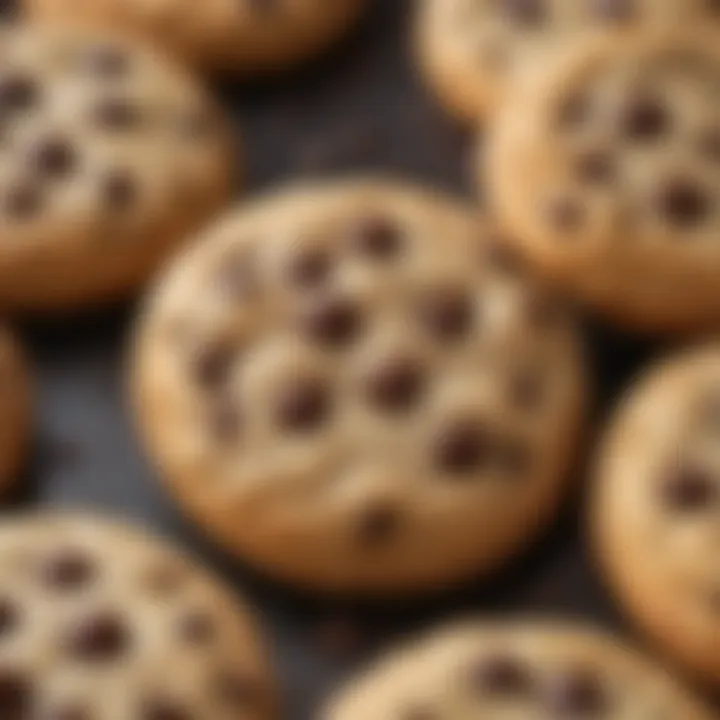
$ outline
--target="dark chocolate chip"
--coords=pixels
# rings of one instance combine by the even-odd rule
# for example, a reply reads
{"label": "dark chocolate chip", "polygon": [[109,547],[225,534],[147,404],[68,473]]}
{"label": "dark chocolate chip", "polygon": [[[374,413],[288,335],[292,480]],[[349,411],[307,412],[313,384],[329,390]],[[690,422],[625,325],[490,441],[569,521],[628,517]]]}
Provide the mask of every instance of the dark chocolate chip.
{"label": "dark chocolate chip", "polygon": [[515,375],[510,384],[510,399],[513,405],[517,408],[524,411],[534,411],[541,405],[544,395],[544,387],[543,378],[538,371],[526,370]]}
{"label": "dark chocolate chip", "polygon": [[0,716],[5,720],[26,720],[31,717],[31,707],[33,700],[33,689],[27,677],[11,670],[0,670]]}
{"label": "dark chocolate chip", "polygon": [[611,158],[608,154],[602,151],[590,151],[577,158],[576,165],[576,171],[579,179],[590,184],[606,184],[613,180],[615,173],[615,168]]}
{"label": "dark chocolate chip", "polygon": [[545,20],[547,13],[546,0],[499,0],[499,7],[503,12],[507,18],[518,24],[525,26],[535,26],[540,24]]}
{"label": "dark chocolate chip", "polygon": [[179,627],[181,637],[190,643],[196,645],[204,645],[209,643],[215,638],[217,629],[212,616],[205,612],[192,612],[182,617]]}
{"label": "dark chocolate chip", "polygon": [[87,586],[95,579],[97,571],[95,563],[82,551],[77,549],[68,548],[57,551],[43,563],[41,571],[44,584],[51,589],[65,592],[74,591]]}
{"label": "dark chocolate chip", "polygon": [[218,698],[229,706],[240,709],[256,707],[263,701],[261,688],[252,678],[238,673],[228,672],[222,672],[215,678],[215,691]]}
{"label": "dark chocolate chip", "polygon": [[131,643],[131,636],[120,615],[108,612],[96,612],[78,620],[72,628],[67,637],[66,649],[68,653],[76,659],[86,662],[107,662],[116,660],[128,651]]}
{"label": "dark chocolate chip", "polygon": [[661,488],[663,500],[669,511],[692,512],[705,509],[720,500],[720,483],[708,472],[700,468],[688,465],[674,469],[665,480]]}
{"label": "dark chocolate chip", "polygon": [[124,211],[133,205],[138,196],[139,192],[138,184],[131,174],[128,172],[117,170],[108,174],[102,181],[102,194],[108,207],[115,211]]}
{"label": "dark chocolate chip", "polygon": [[29,77],[18,75],[0,78],[0,115],[5,115],[30,109],[38,103],[40,95],[40,89],[38,83]]}
{"label": "dark chocolate chip", "polygon": [[584,124],[589,118],[590,112],[588,99],[582,95],[573,95],[563,101],[559,108],[557,116],[557,121],[560,128],[564,130],[574,129]]}
{"label": "dark chocolate chip", "polygon": [[380,216],[371,216],[356,221],[350,229],[350,236],[353,246],[362,256],[378,260],[386,260],[394,258],[400,253],[402,244],[402,234],[398,226],[390,219]]}
{"label": "dark chocolate chip", "polygon": [[192,374],[197,384],[206,390],[216,391],[224,387],[231,375],[238,353],[237,349],[225,340],[209,344],[199,349],[192,361]]}
{"label": "dark chocolate chip", "polygon": [[452,474],[462,474],[471,472],[486,464],[491,457],[493,449],[492,444],[485,429],[480,422],[469,420],[455,420],[440,431],[434,442],[433,455],[434,464],[440,471]]}
{"label": "dark chocolate chip", "polygon": [[396,413],[410,410],[421,398],[424,388],[425,377],[422,368],[415,362],[409,359],[398,357],[379,364],[369,375],[365,384],[367,394],[373,405],[385,411]]}
{"label": "dark chocolate chip", "polygon": [[698,145],[700,152],[709,159],[715,162],[720,162],[720,128],[713,128],[707,130],[701,134]]}
{"label": "dark chocolate chip", "polygon": [[625,22],[634,19],[637,15],[637,8],[635,4],[635,0],[593,0],[593,7],[595,15],[602,20],[614,22]]}
{"label": "dark chocolate chip", "polygon": [[690,228],[699,224],[706,218],[710,211],[710,200],[701,187],[691,180],[684,178],[676,178],[669,181],[660,188],[657,199],[657,209],[659,214],[671,225],[675,227]]}
{"label": "dark chocolate chip", "polygon": [[144,703],[141,714],[141,720],[192,720],[193,717],[189,710],[178,703],[166,698],[157,697]]}
{"label": "dark chocolate chip", "polygon": [[0,599],[0,640],[11,634],[15,631],[19,624],[20,618],[20,614],[16,605],[7,598]]}
{"label": "dark chocolate chip", "polygon": [[660,138],[669,131],[671,120],[668,110],[660,100],[649,97],[637,97],[624,110],[622,121],[622,130],[625,137],[635,142],[645,142],[654,141]]}
{"label": "dark chocolate chip", "polygon": [[562,233],[575,233],[581,228],[586,216],[583,205],[576,199],[569,197],[557,197],[547,205],[547,216],[548,220],[554,229]]}
{"label": "dark chocolate chip", "polygon": [[321,345],[336,348],[349,344],[357,338],[360,333],[362,324],[361,317],[357,307],[352,301],[338,297],[325,298],[315,303],[305,314],[302,321],[304,329],[308,336]]}
{"label": "dark chocolate chip", "polygon": [[130,64],[128,55],[118,48],[106,45],[102,45],[98,44],[84,50],[80,57],[80,66],[95,75],[105,78],[115,78],[126,74],[129,70]]}
{"label": "dark chocolate chip", "polygon": [[525,269],[525,264],[521,256],[514,248],[511,241],[504,236],[496,235],[481,243],[481,260],[488,263],[491,267],[505,274],[512,275],[518,275],[523,273]]}
{"label": "dark chocolate chip", "polygon": [[280,396],[276,412],[278,426],[284,430],[296,433],[306,433],[316,431],[326,420],[330,411],[330,397],[325,384],[318,380],[306,379],[296,381],[288,386]]}
{"label": "dark chocolate chip", "polygon": [[64,139],[58,137],[42,138],[31,151],[31,162],[33,167],[39,174],[54,178],[61,178],[67,176],[75,169],[78,159],[73,145]]}
{"label": "dark chocolate chip", "polygon": [[292,285],[301,288],[315,288],[322,285],[329,277],[332,267],[331,255],[324,249],[320,248],[302,250],[292,257],[287,269],[287,276]]}
{"label": "dark chocolate chip", "polygon": [[420,311],[420,318],[427,329],[438,339],[442,341],[455,341],[465,338],[472,330],[474,319],[474,309],[470,297],[460,290],[445,288],[427,294],[425,298],[421,300]]}
{"label": "dark chocolate chip", "polygon": [[233,398],[229,397],[220,397],[212,405],[210,410],[209,421],[213,436],[221,443],[230,443],[238,440],[242,427],[243,417],[239,406]]}
{"label": "dark chocolate chip", "polygon": [[401,526],[401,518],[398,510],[394,507],[387,505],[377,505],[365,509],[360,516],[358,524],[358,536],[363,546],[381,546],[386,544],[396,536]]}
{"label": "dark chocolate chip", "polygon": [[585,670],[578,669],[555,675],[547,684],[545,697],[548,710],[552,717],[581,720],[604,717],[609,705],[609,699],[606,690],[597,674]]}
{"label": "dark chocolate chip", "polygon": [[142,114],[137,106],[129,100],[123,98],[115,97],[104,99],[94,108],[93,115],[94,120],[97,125],[104,129],[114,131],[126,131],[135,129],[141,124],[142,118]]}
{"label": "dark chocolate chip", "polygon": [[471,669],[471,682],[480,694],[515,696],[521,696],[529,694],[533,688],[533,682],[529,668],[515,657],[505,654],[496,654],[483,658],[476,666]]}
{"label": "dark chocolate chip", "polygon": [[42,194],[39,187],[29,183],[23,183],[9,188],[4,199],[4,210],[6,215],[13,220],[26,221],[37,216],[41,209],[42,205]]}

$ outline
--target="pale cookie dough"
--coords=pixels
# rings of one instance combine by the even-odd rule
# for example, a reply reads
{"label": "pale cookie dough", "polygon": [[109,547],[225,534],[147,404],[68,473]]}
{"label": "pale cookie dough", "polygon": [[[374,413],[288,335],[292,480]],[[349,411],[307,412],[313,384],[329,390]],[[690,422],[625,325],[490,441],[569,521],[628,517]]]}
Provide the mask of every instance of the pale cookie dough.
{"label": "pale cookie dough", "polygon": [[668,657],[719,687],[720,683],[720,481],[720,344],[714,344],[676,356],[649,372],[631,390],[612,421],[599,453],[596,485],[590,510],[599,560],[622,605]]}
{"label": "pale cookie dough", "polygon": [[582,35],[604,32],[634,32],[687,25],[692,22],[720,27],[720,4],[715,0],[418,0],[416,33],[420,66],[428,82],[450,113],[465,121],[474,122],[494,112],[516,91],[519,82],[553,59],[567,45]]}
{"label": "pale cookie dough", "polygon": [[133,43],[82,32],[17,27],[0,28],[0,287],[0,309],[55,311],[112,300],[133,292],[174,248],[227,201],[231,188],[233,157],[228,130],[213,102],[188,74]]}
{"label": "pale cookie dough", "polygon": [[3,719],[94,720],[271,720],[275,717],[276,691],[253,617],[212,578],[178,553],[143,533],[94,516],[44,515],[4,518],[0,530],[0,704]]}
{"label": "pale cookie dough", "polygon": [[312,56],[340,37],[357,20],[368,0],[22,0],[28,16],[36,21],[67,24],[76,24],[122,32],[147,40],[198,69],[250,74],[284,68]]}
{"label": "pale cookie dough", "polygon": [[23,465],[26,461],[32,438],[33,408],[33,382],[25,356],[13,334],[5,327],[0,324],[0,404],[0,497],[5,497],[12,488]]}
{"label": "pale cookie dough", "polygon": [[578,437],[585,385],[573,324],[563,308],[531,284],[469,208],[448,198],[396,183],[370,179],[297,187],[245,206],[208,231],[168,272],[147,306],[139,335],[134,376],[134,394],[142,430],[152,457],[186,511],[229,549],[274,576],[315,589],[369,593],[433,589],[491,569],[516,552],[552,516],[567,485],[567,472]]}
{"label": "pale cookie dough", "polygon": [[696,33],[635,37],[631,40],[606,39],[581,43],[547,74],[527,85],[496,120],[487,145],[486,180],[493,204],[510,231],[509,238],[540,274],[572,293],[601,315],[627,328],[649,332],[685,332],[720,327],[720,99],[720,35]]}
{"label": "pale cookie dough", "polygon": [[321,716],[322,720],[575,720],[708,720],[712,716],[662,671],[641,655],[612,637],[590,629],[560,623],[484,621],[458,625],[414,642],[384,658],[331,701]]}

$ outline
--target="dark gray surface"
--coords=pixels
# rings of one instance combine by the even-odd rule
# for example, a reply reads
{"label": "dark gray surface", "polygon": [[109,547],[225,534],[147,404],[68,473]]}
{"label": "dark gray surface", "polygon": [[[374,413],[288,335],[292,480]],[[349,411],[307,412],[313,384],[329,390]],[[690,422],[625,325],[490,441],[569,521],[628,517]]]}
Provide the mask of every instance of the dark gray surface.
{"label": "dark gray surface", "polygon": [[[583,541],[581,497],[569,502],[556,526],[529,553],[504,574],[485,583],[466,586],[445,597],[394,606],[370,607],[303,597],[258,578],[204,543],[179,517],[140,454],[134,438],[124,392],[125,352],[133,314],[132,308],[120,308],[83,318],[25,325],[23,330],[40,375],[40,426],[38,444],[24,497],[17,499],[17,507],[50,506],[81,506],[110,511],[145,523],[203,557],[254,600],[261,611],[283,675],[287,717],[292,720],[308,719],[317,703],[354,665],[403,634],[470,611],[583,617],[619,629],[613,609],[600,588]],[[350,169],[388,171],[459,192],[468,192],[467,138],[435,109],[412,70],[407,26],[411,1],[377,0],[364,26],[331,55],[293,75],[249,87],[225,85],[217,91],[235,115],[246,144],[249,166],[248,184],[251,193],[300,176],[325,176]],[[599,416],[615,393],[651,352],[646,346],[595,328],[588,331],[598,382]],[[581,496],[582,467],[576,475]]]}

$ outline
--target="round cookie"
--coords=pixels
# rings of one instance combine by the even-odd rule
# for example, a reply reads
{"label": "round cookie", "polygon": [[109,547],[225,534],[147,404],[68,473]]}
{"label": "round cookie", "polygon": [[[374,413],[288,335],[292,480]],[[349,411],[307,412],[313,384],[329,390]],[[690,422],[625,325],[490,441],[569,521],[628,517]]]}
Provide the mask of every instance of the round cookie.
{"label": "round cookie", "polygon": [[492,569],[518,549],[554,511],[564,490],[580,421],[584,379],[573,325],[564,309],[525,279],[512,257],[494,245],[495,233],[483,229],[471,209],[448,198],[378,178],[292,188],[245,207],[216,225],[172,267],[149,302],[137,344],[134,390],[141,426],[152,457],[186,511],[229,549],[271,574],[312,589],[372,594],[434,588]]}
{"label": "round cookie", "polygon": [[7,27],[0,31],[0,226],[0,309],[59,310],[119,298],[135,290],[173,249],[229,199],[232,174],[229,134],[214,104],[189,75],[133,43],[77,31]]}
{"label": "round cookie", "polygon": [[596,485],[590,510],[599,559],[610,585],[633,618],[670,657],[716,685],[720,684],[720,569],[720,443],[720,345],[714,344],[682,354],[651,370],[630,392],[612,422],[599,452]]}
{"label": "round cookie", "polygon": [[719,35],[688,34],[635,36],[632,40],[606,37],[577,47],[541,79],[530,82],[497,119],[487,149],[487,183],[495,208],[510,231],[508,238],[546,279],[550,279],[609,319],[628,328],[651,332],[682,332],[720,326],[720,295],[717,282],[720,266],[720,96],[714,91],[720,79]]}
{"label": "round cookie", "polygon": [[0,403],[0,497],[5,496],[16,480],[16,476],[26,459],[32,436],[33,404],[33,384],[24,354],[15,338],[8,329],[0,324],[0,395],[3,399]]}
{"label": "round cookie", "polygon": [[44,22],[82,24],[92,27],[112,29],[148,40],[198,69],[250,74],[284,68],[317,53],[343,34],[358,17],[368,0],[227,0],[73,0],[21,0],[29,18]]}
{"label": "round cookie", "polygon": [[392,653],[378,663],[331,701],[322,716],[326,720],[462,720],[470,718],[489,720],[546,720],[558,718],[597,720],[649,720],[662,717],[671,720],[710,720],[711,716],[668,676],[635,651],[611,637],[594,630],[566,625],[522,621],[518,624],[496,622],[470,622],[443,630]]}
{"label": "round cookie", "polygon": [[576,40],[579,34],[670,28],[692,22],[711,24],[720,21],[720,6],[713,0],[418,0],[417,33],[419,63],[429,83],[449,112],[464,121],[474,122],[497,110],[512,94],[513,88],[528,75],[552,60],[562,48]]}
{"label": "round cookie", "polygon": [[0,531],[0,702],[4,718],[139,720],[214,718],[218,720],[267,720],[276,717],[273,682],[252,616],[206,573],[158,541],[129,528],[92,516],[46,515],[4,519]]}

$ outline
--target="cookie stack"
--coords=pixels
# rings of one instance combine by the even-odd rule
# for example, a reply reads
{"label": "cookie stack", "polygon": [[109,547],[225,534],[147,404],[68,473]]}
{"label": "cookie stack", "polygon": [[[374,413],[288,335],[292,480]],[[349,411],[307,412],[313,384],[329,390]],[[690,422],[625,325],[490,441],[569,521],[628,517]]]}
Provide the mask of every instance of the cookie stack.
{"label": "cookie stack", "polygon": [[[27,22],[3,29],[0,44],[0,312],[54,314],[132,297],[151,286],[137,316],[130,363],[130,395],[142,444],[162,481],[185,514],[227,553],[284,586],[315,594],[384,600],[432,594],[503,569],[551,525],[569,494],[589,428],[590,381],[579,316],[584,312],[636,334],[704,335],[720,329],[720,5],[707,0],[421,0],[414,27],[424,76],[450,114],[484,130],[477,175],[489,202],[482,208],[412,182],[371,176],[290,184],[229,207],[243,176],[243,143],[199,76],[203,72],[254,78],[310,58],[350,29],[368,3],[357,0],[24,0]],[[683,683],[720,687],[720,346],[707,342],[651,369],[629,392],[597,445],[586,524],[607,583],[654,650],[655,660],[607,635],[569,622],[477,620],[452,627],[393,651],[326,705],[325,720],[638,719],[710,720],[711,714]],[[0,720],[269,720],[280,717],[277,681],[252,613],[198,564],[138,530],[82,513],[11,517],[0,526]],[[33,375],[9,329],[0,333],[0,491],[12,485],[31,445]]]}

